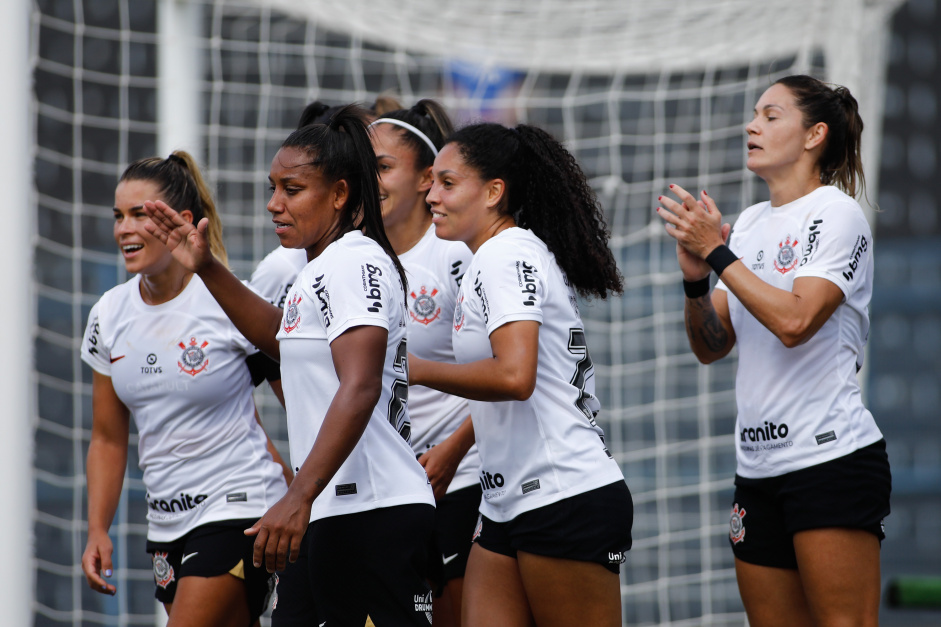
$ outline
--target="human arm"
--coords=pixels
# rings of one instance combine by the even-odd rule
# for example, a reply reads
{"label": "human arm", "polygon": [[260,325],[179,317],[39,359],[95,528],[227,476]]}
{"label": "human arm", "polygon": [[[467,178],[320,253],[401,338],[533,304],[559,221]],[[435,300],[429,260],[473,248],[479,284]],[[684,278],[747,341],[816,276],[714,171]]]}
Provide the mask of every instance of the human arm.
{"label": "human arm", "polygon": [[531,320],[519,320],[506,323],[493,331],[489,338],[493,357],[463,364],[453,364],[441,363],[409,356],[409,384],[422,385],[468,399],[482,401],[528,400],[535,388],[537,371],[539,323]]}
{"label": "human arm", "polygon": [[312,504],[336,473],[355,447],[366,428],[373,410],[381,395],[382,377],[388,334],[386,328],[375,326],[355,326],[336,337],[330,345],[333,362],[339,382],[339,387],[327,411],[322,425],[310,453],[293,480],[286,495],[246,532],[247,535],[257,535],[254,546],[253,561],[257,567],[264,563],[269,572],[283,569],[289,560],[293,562],[297,559],[300,543],[307,529]]}
{"label": "human arm", "polygon": [[276,338],[282,318],[282,310],[266,301],[241,282],[235,275],[211,254],[207,237],[208,219],[204,218],[195,226],[181,217],[178,213],[160,200],[144,202],[144,208],[151,221],[144,227],[169,248],[174,258],[187,269],[198,274],[209,291],[235,326],[249,341],[275,360],[280,360],[279,342]]}
{"label": "human arm", "polygon": [[423,466],[431,482],[436,502],[445,495],[461,461],[475,442],[473,423],[469,415],[460,426],[445,440],[427,451],[418,458],[419,463]]}
{"label": "human arm", "polygon": [[[748,269],[739,259],[723,268],[721,275],[723,283],[752,315],[787,347],[792,348],[806,342],[822,327],[843,300],[843,291],[834,283],[821,277],[800,277],[794,280],[791,291],[780,289],[768,284]],[[699,203],[684,189],[674,185],[670,190],[680,198],[680,204],[666,197],[659,198],[664,208],[658,208],[658,214],[672,227],[666,230],[687,251],[698,260],[704,260],[724,243],[727,235],[721,222],[721,216],[713,199],[703,192]],[[718,302],[713,292],[713,306],[729,337],[734,343],[734,333],[728,321],[728,306]]]}
{"label": "human arm", "polygon": [[115,392],[111,378],[96,371],[93,375],[93,411],[92,432],[86,461],[86,478],[88,498],[88,539],[82,558],[82,568],[89,586],[97,592],[114,595],[117,587],[106,582],[100,574],[111,577],[113,547],[108,532],[119,502],[127,463],[130,413]]}

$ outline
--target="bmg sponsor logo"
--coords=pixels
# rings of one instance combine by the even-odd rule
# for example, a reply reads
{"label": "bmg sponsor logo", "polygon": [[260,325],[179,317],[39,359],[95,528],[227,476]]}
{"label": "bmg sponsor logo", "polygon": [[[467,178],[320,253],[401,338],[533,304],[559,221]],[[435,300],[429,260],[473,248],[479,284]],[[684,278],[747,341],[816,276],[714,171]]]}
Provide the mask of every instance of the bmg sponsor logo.
{"label": "bmg sponsor logo", "polygon": [[523,297],[523,305],[528,306],[534,306],[536,299],[536,281],[534,276],[537,271],[534,266],[524,261],[517,261],[516,266],[518,281]]}
{"label": "bmg sponsor logo", "polygon": [[361,267],[363,286],[367,301],[369,301],[368,311],[374,313],[379,312],[382,306],[381,299],[382,297],[378,277],[382,277],[382,270],[378,267],[368,264],[366,264]]}
{"label": "bmg sponsor logo", "polygon": [[860,236],[857,240],[850,257],[847,270],[842,273],[847,282],[852,280],[856,271],[857,271],[862,255],[868,251],[868,242],[865,236]]}

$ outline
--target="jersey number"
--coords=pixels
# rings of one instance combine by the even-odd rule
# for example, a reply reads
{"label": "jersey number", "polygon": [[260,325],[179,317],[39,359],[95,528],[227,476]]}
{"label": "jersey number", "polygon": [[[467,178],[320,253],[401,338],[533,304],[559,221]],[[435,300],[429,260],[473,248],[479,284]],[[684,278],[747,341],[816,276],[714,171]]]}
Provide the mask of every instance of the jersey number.
{"label": "jersey number", "polygon": [[579,389],[579,396],[575,403],[576,407],[586,416],[592,426],[596,426],[595,413],[589,406],[589,400],[594,397],[585,390],[588,373],[592,370],[593,364],[588,351],[586,336],[583,329],[570,327],[569,334],[568,351],[574,355],[581,357],[576,364],[576,370],[569,383]]}
{"label": "jersey number", "polygon": [[410,422],[406,416],[406,410],[408,395],[407,343],[404,338],[397,346],[395,358],[393,362],[393,368],[396,372],[404,374],[405,378],[396,378],[391,387],[392,395],[388,407],[388,419],[393,427],[406,441],[410,443]]}

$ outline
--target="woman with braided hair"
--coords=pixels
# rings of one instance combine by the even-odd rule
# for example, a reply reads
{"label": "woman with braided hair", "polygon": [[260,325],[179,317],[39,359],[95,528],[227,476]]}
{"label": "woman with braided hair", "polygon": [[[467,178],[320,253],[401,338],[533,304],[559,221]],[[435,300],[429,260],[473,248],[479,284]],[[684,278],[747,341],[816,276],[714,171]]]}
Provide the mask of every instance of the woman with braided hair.
{"label": "woman with braided hair", "polygon": [[575,295],[605,297],[622,291],[622,279],[607,243],[608,234],[600,207],[574,157],[544,130],[523,124],[511,129],[497,124],[476,124],[453,133],[434,162],[432,187],[427,198],[439,238],[464,242],[474,255],[462,282],[453,319],[453,345],[458,364],[411,359],[410,381],[468,399],[481,463],[479,481],[483,491],[478,526],[464,577],[463,625],[621,625],[619,568],[631,544],[632,500],[620,469],[609,453],[596,418],[601,406],[594,394],[594,372]]}
{"label": "woman with braided hair", "polygon": [[[680,202],[661,196],[658,213],[677,242],[677,254],[684,281],[686,326],[691,348],[701,362],[710,363],[727,355],[734,345],[738,345],[735,497],[730,519],[730,537],[741,595],[752,627],[877,625],[880,594],[880,542],[884,538],[883,519],[888,515],[891,478],[884,438],[863,402],[857,372],[861,367],[868,333],[873,274],[872,235],[864,213],[854,197],[865,187],[859,146],[863,127],[855,98],[843,87],[832,87],[812,77],[797,75],[780,79],[761,95],[746,129],[749,168],[767,183],[771,199],[747,208],[739,217],[731,236],[713,199],[703,190],[698,199],[678,186],[669,186]],[[714,269],[720,280],[710,294],[709,276]]]}
{"label": "woman with braided hair", "polygon": [[114,235],[131,280],[106,292],[91,310],[80,357],[93,368],[93,422],[87,461],[88,509],[88,540],[81,565],[92,590],[115,595],[116,587],[107,581],[112,575],[112,544],[107,534],[119,502],[126,467],[130,421],[133,417],[139,436],[139,461],[147,493],[148,517],[147,550],[153,557],[156,598],[165,604],[171,627],[189,625],[252,626],[264,610],[271,585],[268,572],[252,565],[252,540],[242,532],[285,494],[286,486],[279,455],[256,419],[252,390],[264,357],[235,329],[199,278],[174,259],[167,247],[146,230],[145,202],[159,199],[179,207],[182,222],[208,224],[209,252],[220,266],[227,264],[219,217],[208,189],[191,155],[179,150],[166,159],[149,157],[127,166],[115,190]]}

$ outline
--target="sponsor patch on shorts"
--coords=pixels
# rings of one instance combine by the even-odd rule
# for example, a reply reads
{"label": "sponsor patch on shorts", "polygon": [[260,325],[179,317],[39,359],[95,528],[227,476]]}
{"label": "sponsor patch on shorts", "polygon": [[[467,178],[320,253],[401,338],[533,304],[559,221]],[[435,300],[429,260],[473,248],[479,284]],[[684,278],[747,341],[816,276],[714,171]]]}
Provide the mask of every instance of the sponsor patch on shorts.
{"label": "sponsor patch on shorts", "polygon": [[834,431],[830,431],[825,433],[815,435],[816,442],[819,445],[833,441],[837,440],[837,437]]}
{"label": "sponsor patch on shorts", "polygon": [[522,484],[522,494],[526,494],[540,489],[540,483],[538,479],[536,479]]}
{"label": "sponsor patch on shorts", "polygon": [[356,483],[352,483],[348,484],[338,484],[335,488],[336,496],[352,495],[357,494],[357,488]]}

